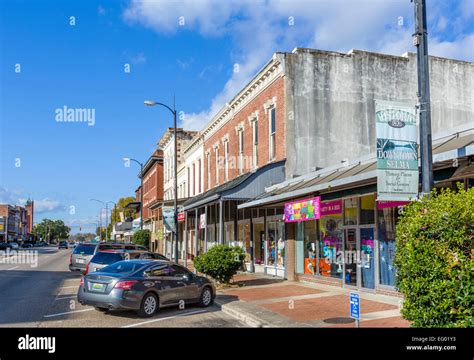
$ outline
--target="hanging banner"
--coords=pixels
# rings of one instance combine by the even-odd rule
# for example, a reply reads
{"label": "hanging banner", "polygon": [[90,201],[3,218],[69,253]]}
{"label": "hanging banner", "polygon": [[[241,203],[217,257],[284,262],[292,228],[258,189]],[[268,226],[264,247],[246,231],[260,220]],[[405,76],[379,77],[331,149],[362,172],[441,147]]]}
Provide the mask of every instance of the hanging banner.
{"label": "hanging banner", "polygon": [[200,214],[199,230],[200,229],[205,229],[206,227],[206,214],[204,213],[202,214]]}
{"label": "hanging banner", "polygon": [[165,227],[168,232],[174,232],[174,227],[175,229],[174,222],[174,207],[171,207],[163,206],[162,209],[163,222]]}
{"label": "hanging banner", "polygon": [[378,201],[408,201],[417,198],[419,178],[418,161],[417,127],[415,107],[409,104],[383,101],[375,101],[375,107],[377,150],[377,185]]}
{"label": "hanging banner", "polygon": [[298,222],[311,220],[315,220],[320,218],[320,197],[315,197],[313,198],[307,199],[293,202],[285,203],[285,208],[284,212],[285,216],[285,222]]}

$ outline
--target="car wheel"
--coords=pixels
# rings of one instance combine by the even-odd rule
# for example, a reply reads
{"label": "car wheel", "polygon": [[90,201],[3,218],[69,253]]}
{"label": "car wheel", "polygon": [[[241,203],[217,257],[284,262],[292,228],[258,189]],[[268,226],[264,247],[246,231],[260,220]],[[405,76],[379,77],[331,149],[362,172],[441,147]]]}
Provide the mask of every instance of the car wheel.
{"label": "car wheel", "polygon": [[154,315],[158,309],[159,305],[157,296],[152,293],[148,293],[143,297],[140,308],[138,311],[138,315],[145,318],[150,317]]}
{"label": "car wheel", "polygon": [[95,310],[102,312],[107,312],[108,310],[108,308],[99,307],[95,307]]}
{"label": "car wheel", "polygon": [[213,302],[212,291],[210,287],[207,286],[202,290],[199,303],[199,306],[203,307],[207,307],[211,305]]}

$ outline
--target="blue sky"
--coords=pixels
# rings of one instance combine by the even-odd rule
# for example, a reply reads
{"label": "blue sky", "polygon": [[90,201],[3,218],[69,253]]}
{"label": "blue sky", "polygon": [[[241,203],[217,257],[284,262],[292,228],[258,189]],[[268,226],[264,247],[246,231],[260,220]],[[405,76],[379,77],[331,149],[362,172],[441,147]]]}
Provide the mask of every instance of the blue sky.
{"label": "blue sky", "polygon": [[[178,111],[183,111],[181,126],[198,130],[241,88],[275,51],[290,51],[295,47],[309,47],[346,52],[352,48],[396,54],[415,50],[411,45],[413,6],[409,0],[223,1],[202,0],[190,1],[6,1],[0,4],[0,103],[1,137],[0,202],[20,203],[29,196],[36,201],[35,222],[45,217],[63,219],[69,224],[84,224],[97,220],[100,205],[88,200],[94,198],[116,201],[119,197],[132,195],[139,183],[136,167],[125,168],[121,158],[129,156],[145,161],[165,129],[173,124],[171,115],[163,109],[145,107],[142,100],[149,99],[171,103],[175,94]],[[474,0],[454,1],[428,0],[430,53],[474,62]],[[57,122],[55,110],[62,107],[95,109],[95,123],[92,127],[83,122]],[[131,72],[124,72],[127,63]],[[72,15],[76,25],[70,25]],[[69,213],[72,205],[76,214]],[[236,63],[240,71],[234,72]]]}

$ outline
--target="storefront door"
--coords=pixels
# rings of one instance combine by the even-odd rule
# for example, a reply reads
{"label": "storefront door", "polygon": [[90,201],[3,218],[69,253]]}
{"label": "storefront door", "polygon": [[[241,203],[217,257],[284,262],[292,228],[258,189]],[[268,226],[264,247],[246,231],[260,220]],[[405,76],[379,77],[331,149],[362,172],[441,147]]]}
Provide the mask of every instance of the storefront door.
{"label": "storefront door", "polygon": [[375,289],[374,252],[374,227],[350,227],[345,229],[344,235],[344,282],[345,286],[361,288],[362,289]]}

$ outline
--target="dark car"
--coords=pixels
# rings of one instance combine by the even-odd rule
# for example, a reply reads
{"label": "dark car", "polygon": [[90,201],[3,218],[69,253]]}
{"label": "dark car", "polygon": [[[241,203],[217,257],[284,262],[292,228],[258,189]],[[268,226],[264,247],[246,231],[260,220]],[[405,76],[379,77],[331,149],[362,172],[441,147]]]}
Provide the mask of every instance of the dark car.
{"label": "dark car", "polygon": [[67,241],[60,241],[58,245],[58,249],[68,249],[68,245]]}
{"label": "dark car", "polygon": [[22,244],[21,247],[24,248],[30,248],[34,246],[31,242],[26,242]]}
{"label": "dark car", "polygon": [[211,305],[215,297],[215,287],[207,278],[193,274],[187,269],[170,261],[152,260],[129,260],[117,262],[102,269],[98,272],[90,273],[82,278],[78,293],[78,300],[81,304],[94,306],[98,311],[115,310],[135,310],[142,317],[152,317],[160,307],[164,307],[196,303],[204,307]]}
{"label": "dark car", "polygon": [[41,241],[37,243],[36,242],[35,246],[40,247],[45,247],[50,245],[48,243],[44,241]]}
{"label": "dark car", "polygon": [[102,251],[98,251],[91,259],[86,268],[85,274],[86,274],[98,271],[107,266],[119,261],[125,260],[140,259],[161,260],[170,261],[166,257],[160,254],[149,252],[144,251],[128,250],[106,250]]}
{"label": "dark car", "polygon": [[12,245],[6,242],[0,242],[0,251],[5,251],[10,250],[11,252],[12,248]]}

